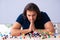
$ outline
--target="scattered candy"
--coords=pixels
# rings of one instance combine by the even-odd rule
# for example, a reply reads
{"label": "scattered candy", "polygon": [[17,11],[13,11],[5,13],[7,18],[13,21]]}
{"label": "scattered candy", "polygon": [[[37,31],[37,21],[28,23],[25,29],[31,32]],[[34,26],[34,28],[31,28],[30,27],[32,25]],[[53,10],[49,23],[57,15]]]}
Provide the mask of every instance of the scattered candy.
{"label": "scattered candy", "polygon": [[[58,37],[58,34],[54,33],[54,36],[53,34],[52,36],[53,33],[51,32],[47,33],[49,32],[44,32],[40,33],[40,34],[35,31],[36,32],[30,33],[26,34],[28,35],[23,34],[22,33],[19,37],[20,40],[26,40],[26,39],[30,40],[28,39],[33,40],[31,39],[35,40],[36,38],[36,40],[40,39],[53,38],[58,38],[56,37],[60,38],[60,34]],[[4,40],[9,38],[12,39],[18,39],[18,37],[16,36],[11,36],[10,34],[10,36],[6,34],[1,34],[0,32],[0,37]]]}

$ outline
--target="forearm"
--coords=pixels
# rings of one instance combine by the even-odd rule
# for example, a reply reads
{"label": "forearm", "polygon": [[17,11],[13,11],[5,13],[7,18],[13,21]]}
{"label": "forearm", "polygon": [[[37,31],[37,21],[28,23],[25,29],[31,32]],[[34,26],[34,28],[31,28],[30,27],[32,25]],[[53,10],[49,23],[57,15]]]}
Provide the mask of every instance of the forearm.
{"label": "forearm", "polygon": [[39,32],[37,33],[44,32],[50,32],[54,33],[54,30],[44,29],[36,29],[35,31]]}
{"label": "forearm", "polygon": [[35,29],[37,30],[33,30],[39,33],[42,32],[47,32],[47,30],[45,29]]}
{"label": "forearm", "polygon": [[16,28],[11,29],[11,35],[13,36],[17,36],[21,34],[19,33],[24,34],[31,32],[34,25],[32,24],[31,23],[28,29],[19,30],[21,29],[14,29]]}
{"label": "forearm", "polygon": [[11,31],[11,35],[13,36],[17,36],[21,34],[19,33],[24,34],[31,32],[28,30],[30,29],[19,30],[21,29],[12,29]]}
{"label": "forearm", "polygon": [[42,32],[54,32],[52,30],[48,29],[41,29]]}

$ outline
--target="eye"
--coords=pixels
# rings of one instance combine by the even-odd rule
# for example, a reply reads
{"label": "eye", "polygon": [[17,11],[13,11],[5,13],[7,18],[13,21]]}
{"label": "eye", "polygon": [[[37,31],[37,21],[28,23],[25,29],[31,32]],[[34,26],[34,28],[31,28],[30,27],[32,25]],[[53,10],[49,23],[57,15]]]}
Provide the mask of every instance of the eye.
{"label": "eye", "polygon": [[35,16],[34,14],[33,16]]}
{"label": "eye", "polygon": [[27,15],[30,16],[32,15]]}
{"label": "eye", "polygon": [[35,15],[36,14],[32,15],[35,16]]}

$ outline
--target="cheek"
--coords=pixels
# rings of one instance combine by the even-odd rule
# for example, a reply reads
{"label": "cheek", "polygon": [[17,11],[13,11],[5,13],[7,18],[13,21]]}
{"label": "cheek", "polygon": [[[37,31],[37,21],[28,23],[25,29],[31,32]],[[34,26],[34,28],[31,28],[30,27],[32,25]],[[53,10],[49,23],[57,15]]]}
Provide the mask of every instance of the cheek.
{"label": "cheek", "polygon": [[36,20],[36,17],[33,19]]}
{"label": "cheek", "polygon": [[27,19],[30,20],[30,18],[31,17],[27,16]]}
{"label": "cheek", "polygon": [[35,16],[34,18],[36,21],[37,16]]}

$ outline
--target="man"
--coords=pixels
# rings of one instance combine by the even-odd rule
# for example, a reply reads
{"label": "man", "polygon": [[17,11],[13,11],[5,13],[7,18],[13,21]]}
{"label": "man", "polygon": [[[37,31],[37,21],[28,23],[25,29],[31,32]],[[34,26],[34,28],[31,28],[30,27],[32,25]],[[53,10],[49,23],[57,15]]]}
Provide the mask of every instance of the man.
{"label": "man", "polygon": [[[13,25],[11,31],[11,35],[16,36],[20,35],[22,32],[22,34],[26,34],[33,31],[33,32],[36,31],[38,32],[38,28],[39,29],[43,32],[54,32],[54,28],[52,23],[50,19],[46,13],[39,10],[38,6],[37,5],[33,3],[28,3],[30,4],[27,4],[22,14],[20,14],[16,21]],[[21,30],[21,27],[23,27],[23,30]]]}

